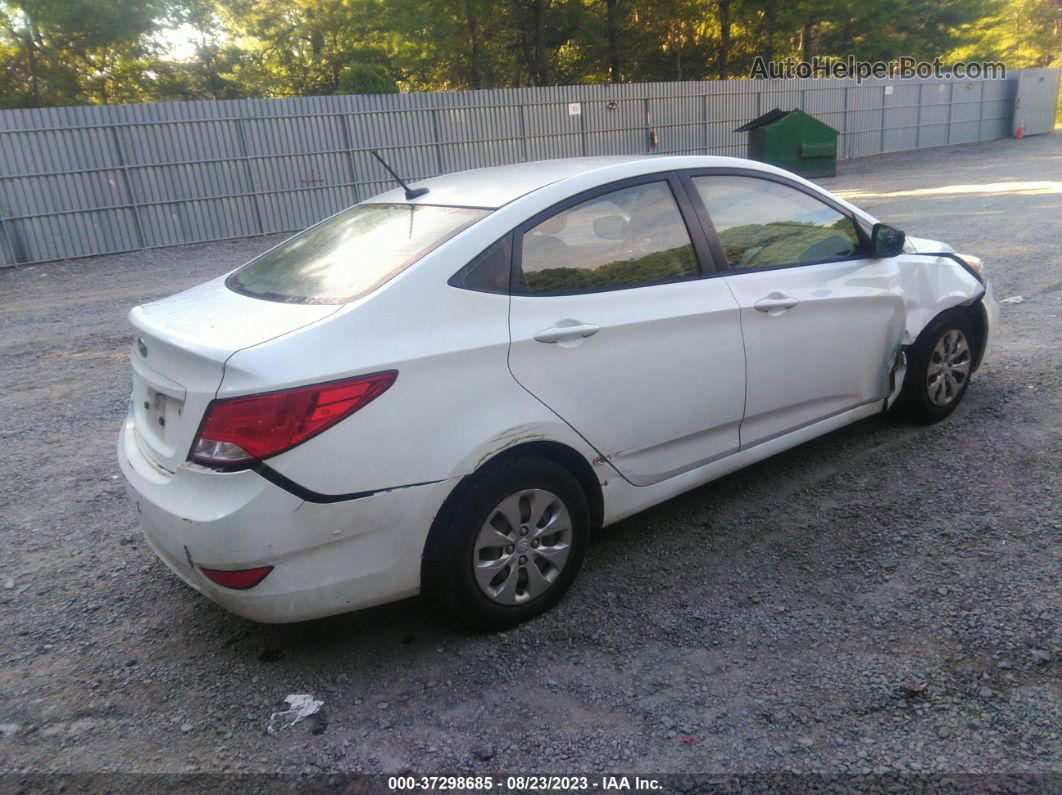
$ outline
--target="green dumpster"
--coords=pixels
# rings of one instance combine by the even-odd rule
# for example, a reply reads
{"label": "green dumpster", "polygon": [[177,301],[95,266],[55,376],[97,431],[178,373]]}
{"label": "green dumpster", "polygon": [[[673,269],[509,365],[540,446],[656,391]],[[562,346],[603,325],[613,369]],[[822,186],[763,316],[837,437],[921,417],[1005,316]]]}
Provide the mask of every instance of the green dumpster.
{"label": "green dumpster", "polygon": [[748,132],[748,158],[778,166],[806,177],[832,176],[836,174],[837,130],[801,110],[783,111],[777,108],[737,128],[734,132]]}

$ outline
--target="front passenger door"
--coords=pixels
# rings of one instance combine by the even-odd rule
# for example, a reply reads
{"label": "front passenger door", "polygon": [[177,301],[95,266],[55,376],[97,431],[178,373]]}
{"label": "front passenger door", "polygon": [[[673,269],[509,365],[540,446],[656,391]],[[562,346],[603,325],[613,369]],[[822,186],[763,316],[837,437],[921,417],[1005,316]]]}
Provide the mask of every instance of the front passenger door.
{"label": "front passenger door", "polygon": [[745,393],[744,359],[737,305],[724,281],[703,272],[698,251],[706,251],[696,217],[679,209],[683,189],[674,176],[655,175],[608,186],[572,199],[530,220],[515,232],[514,279],[510,308],[510,369],[518,382],[575,429],[631,483],[646,486],[737,450]]}
{"label": "front passenger door", "polygon": [[739,432],[742,449],[822,419],[886,397],[890,371],[902,338],[906,306],[897,287],[899,273],[895,260],[869,258],[852,216],[795,184],[746,173],[726,172],[691,176],[690,183],[707,210],[708,230],[729,267],[725,280],[740,305],[747,364],[745,415]]}

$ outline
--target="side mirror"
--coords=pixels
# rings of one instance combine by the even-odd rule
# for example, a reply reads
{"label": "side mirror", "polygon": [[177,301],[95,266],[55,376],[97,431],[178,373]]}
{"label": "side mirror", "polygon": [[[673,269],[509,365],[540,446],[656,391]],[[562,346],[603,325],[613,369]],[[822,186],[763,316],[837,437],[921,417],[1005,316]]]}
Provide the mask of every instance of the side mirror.
{"label": "side mirror", "polygon": [[898,256],[903,250],[906,238],[905,233],[893,227],[877,222],[872,228],[871,239],[871,253],[874,258],[886,258]]}
{"label": "side mirror", "polygon": [[594,219],[593,224],[593,230],[595,235],[602,239],[616,241],[623,240],[626,235],[628,227],[628,221],[623,215],[609,215]]}

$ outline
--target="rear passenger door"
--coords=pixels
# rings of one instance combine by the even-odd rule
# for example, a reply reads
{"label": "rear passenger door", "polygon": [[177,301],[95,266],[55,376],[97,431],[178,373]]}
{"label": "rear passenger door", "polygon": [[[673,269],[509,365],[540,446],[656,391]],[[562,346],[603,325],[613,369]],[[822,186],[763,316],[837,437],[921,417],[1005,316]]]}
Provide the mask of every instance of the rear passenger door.
{"label": "rear passenger door", "polygon": [[744,360],[737,305],[724,281],[714,278],[706,241],[677,176],[660,174],[617,183],[577,196],[527,221],[514,234],[513,281],[510,314],[510,368],[516,380],[581,434],[632,483],[646,486],[736,450],[745,392]]}
{"label": "rear passenger door", "polygon": [[873,259],[867,255],[864,237],[849,211],[786,179],[740,171],[720,171],[687,175],[693,199],[701,201],[707,233],[718,258],[726,262],[725,280],[740,305],[747,369],[746,407],[740,435],[742,448],[756,444],[825,418],[886,397],[890,370],[902,340],[905,312],[895,259]]}

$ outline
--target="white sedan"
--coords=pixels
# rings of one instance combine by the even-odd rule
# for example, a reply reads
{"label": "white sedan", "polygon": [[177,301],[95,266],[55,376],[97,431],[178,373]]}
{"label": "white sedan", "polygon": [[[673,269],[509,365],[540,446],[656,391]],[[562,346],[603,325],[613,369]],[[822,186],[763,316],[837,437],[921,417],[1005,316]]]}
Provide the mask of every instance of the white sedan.
{"label": "white sedan", "polygon": [[868,416],[896,408],[917,421],[939,421],[956,408],[981,361],[998,312],[978,259],[934,241],[910,238],[811,183],[768,165],[732,158],[655,156],[548,161],[456,173],[387,192],[326,219],[228,274],[182,293],[133,309],[132,401],[118,444],[120,464],[148,540],[161,559],[189,585],[235,613],[260,621],[289,622],[358,609],[428,591],[473,626],[501,629],[546,611],[564,595],[583,562],[590,532],[752,463]]}

